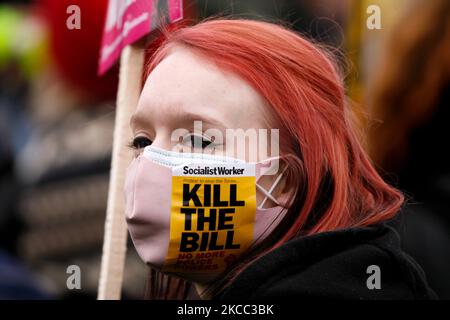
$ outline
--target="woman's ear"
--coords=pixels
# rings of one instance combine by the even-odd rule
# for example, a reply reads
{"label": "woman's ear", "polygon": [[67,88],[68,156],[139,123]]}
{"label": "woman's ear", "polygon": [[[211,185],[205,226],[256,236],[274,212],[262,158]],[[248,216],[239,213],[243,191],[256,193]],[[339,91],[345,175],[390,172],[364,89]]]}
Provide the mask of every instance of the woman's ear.
{"label": "woman's ear", "polygon": [[274,169],[272,168],[273,172],[269,172],[272,174],[265,174],[261,175],[257,182],[257,206],[265,209],[280,206],[288,208],[292,199],[294,190],[287,185],[288,164],[284,161],[279,161],[278,168]]}

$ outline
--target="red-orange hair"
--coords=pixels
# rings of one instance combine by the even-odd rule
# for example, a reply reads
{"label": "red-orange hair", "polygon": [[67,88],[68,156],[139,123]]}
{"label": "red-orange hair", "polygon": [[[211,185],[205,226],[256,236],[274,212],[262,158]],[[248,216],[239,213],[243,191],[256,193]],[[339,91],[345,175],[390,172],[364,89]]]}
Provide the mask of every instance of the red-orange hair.
{"label": "red-orange hair", "polygon": [[213,19],[195,25],[164,32],[164,38],[150,57],[146,70],[147,76],[159,62],[170,53],[171,48],[178,45],[186,46],[214,62],[220,68],[240,76],[256,89],[267,101],[271,107],[281,135],[280,141],[281,153],[292,155],[287,158],[290,184],[296,191],[295,200],[286,217],[289,221],[284,230],[266,251],[272,249],[297,236],[311,234],[345,228],[371,225],[390,219],[398,212],[404,201],[402,193],[384,182],[372,165],[356,136],[347,105],[343,80],[331,56],[323,49],[283,26],[259,21],[241,20]]}

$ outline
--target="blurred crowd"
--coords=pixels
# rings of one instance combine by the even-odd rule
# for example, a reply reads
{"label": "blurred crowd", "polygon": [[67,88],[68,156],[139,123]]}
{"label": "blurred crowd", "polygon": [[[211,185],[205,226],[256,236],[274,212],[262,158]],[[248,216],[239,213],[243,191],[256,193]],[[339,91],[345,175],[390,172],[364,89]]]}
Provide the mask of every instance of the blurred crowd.
{"label": "blurred crowd", "polygon": [[[117,65],[100,78],[96,75],[103,24],[108,0],[0,1],[0,299],[30,298],[35,299],[92,299],[96,297],[101,258],[113,132],[118,73]],[[286,23],[306,36],[331,48],[346,67],[348,90],[355,113],[359,118],[367,147],[377,167],[386,179],[408,195],[408,204],[400,215],[399,231],[406,251],[422,265],[432,287],[441,298],[450,298],[450,158],[446,149],[450,106],[450,0],[434,0],[369,1],[361,0],[194,0],[185,0],[183,5],[191,18],[198,19],[218,14]],[[147,271],[130,244],[127,255],[123,293],[123,299],[142,298]],[[67,16],[66,7],[74,3],[80,6],[82,14],[81,30],[68,30],[65,26]],[[367,10],[368,4],[378,4],[381,9],[382,28],[377,30],[366,29]],[[71,265],[79,265],[82,271],[82,290],[68,290],[66,269]]]}

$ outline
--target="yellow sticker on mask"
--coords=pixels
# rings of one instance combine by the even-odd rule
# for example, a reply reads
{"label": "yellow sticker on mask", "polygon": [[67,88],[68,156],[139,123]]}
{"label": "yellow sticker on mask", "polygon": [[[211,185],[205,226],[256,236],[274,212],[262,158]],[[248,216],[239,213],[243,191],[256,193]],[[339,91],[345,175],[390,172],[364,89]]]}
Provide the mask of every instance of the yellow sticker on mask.
{"label": "yellow sticker on mask", "polygon": [[169,249],[163,269],[164,272],[179,274],[186,272],[204,274],[210,272],[216,273],[223,271],[238,258],[240,254],[249,248],[253,241],[256,204],[255,169],[254,165],[244,163],[242,164],[229,164],[221,165],[201,164],[181,166],[173,169],[172,176],[172,196]]}

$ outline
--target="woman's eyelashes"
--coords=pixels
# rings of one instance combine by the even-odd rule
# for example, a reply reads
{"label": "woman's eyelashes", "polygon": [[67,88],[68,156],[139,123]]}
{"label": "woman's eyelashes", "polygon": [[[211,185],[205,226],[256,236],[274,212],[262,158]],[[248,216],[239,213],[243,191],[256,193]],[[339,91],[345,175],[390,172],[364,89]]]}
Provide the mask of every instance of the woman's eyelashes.
{"label": "woman's eyelashes", "polygon": [[[207,138],[203,136],[195,134],[190,134],[183,137],[182,142],[187,147],[195,149],[205,149],[208,147],[214,147],[214,137],[210,138]],[[129,147],[136,150],[142,149],[152,144],[153,141],[144,136],[137,136],[129,143]]]}
{"label": "woman's eyelashes", "polygon": [[147,146],[151,145],[153,141],[143,136],[137,136],[139,137],[135,137],[129,145],[131,148],[136,149],[142,149],[146,147]]}

